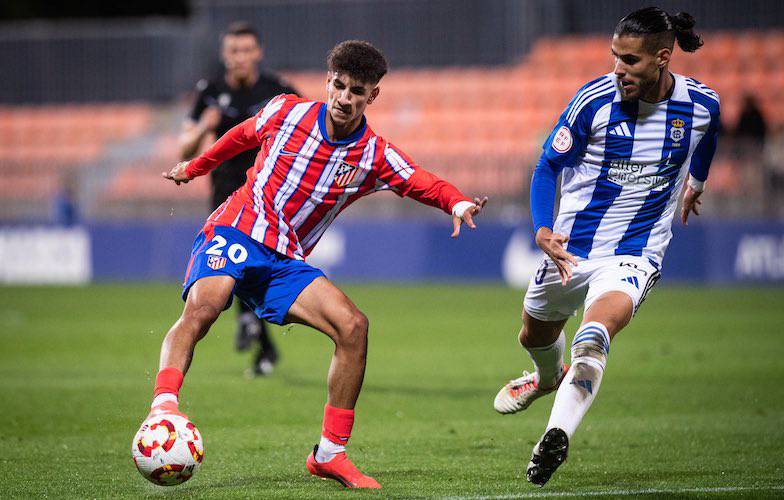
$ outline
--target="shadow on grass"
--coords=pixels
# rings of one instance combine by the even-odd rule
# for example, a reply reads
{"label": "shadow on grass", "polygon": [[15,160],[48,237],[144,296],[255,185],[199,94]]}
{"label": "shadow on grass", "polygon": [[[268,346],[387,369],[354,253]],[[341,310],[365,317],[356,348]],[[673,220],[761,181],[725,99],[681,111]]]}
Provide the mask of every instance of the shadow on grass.
{"label": "shadow on grass", "polygon": [[[474,398],[479,397],[486,398],[490,398],[494,396],[496,388],[490,387],[430,387],[423,386],[417,387],[408,386],[382,385],[370,383],[365,383],[362,388],[363,394],[371,393],[378,394],[390,394],[404,396],[419,396],[453,398]],[[317,380],[288,375],[281,375],[280,378],[287,384],[301,388],[306,387],[320,389],[326,387],[326,380]]]}

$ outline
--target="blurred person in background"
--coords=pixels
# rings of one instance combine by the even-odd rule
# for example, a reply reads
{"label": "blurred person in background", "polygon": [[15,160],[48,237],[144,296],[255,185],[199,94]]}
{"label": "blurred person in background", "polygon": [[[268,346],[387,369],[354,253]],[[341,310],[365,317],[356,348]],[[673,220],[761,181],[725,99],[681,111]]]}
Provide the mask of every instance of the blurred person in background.
{"label": "blurred person in background", "polygon": [[734,198],[740,203],[739,209],[744,213],[764,214],[766,209],[770,207],[768,178],[764,162],[763,149],[768,128],[764,115],[756,98],[752,93],[748,92],[744,95],[737,123],[732,131],[732,150],[734,159],[740,170],[740,186],[738,186],[738,196]]}
{"label": "blurred person in background", "polygon": [[755,97],[751,94],[745,94],[742,106],[734,132],[737,139],[754,140],[757,144],[761,144],[765,139],[767,131],[767,126],[765,118]]}
{"label": "blurred person in background", "polygon": [[784,215],[784,125],[779,125],[769,132],[764,145],[765,185],[767,190],[766,197],[765,215],[772,217]]}
{"label": "blurred person in background", "polygon": [[76,226],[79,222],[80,216],[78,206],[78,184],[76,176],[71,172],[67,170],[60,176],[60,185],[52,200],[52,219],[55,224],[60,226],[69,227]]}
{"label": "blurred person in background", "polygon": [[[197,96],[189,117],[185,120],[179,139],[181,160],[189,160],[214,143],[216,139],[235,126],[258,113],[270,99],[280,94],[298,94],[295,90],[276,76],[259,70],[259,65],[265,56],[259,33],[249,23],[237,22],[230,25],[221,38],[221,59],[226,71],[218,78],[210,81],[203,79],[197,83]],[[238,351],[248,350],[255,339],[260,344],[251,371],[258,376],[270,374],[279,357],[264,321],[258,318],[244,302],[238,301],[238,325],[235,344]],[[246,181],[246,170],[252,167],[260,148],[254,148],[227,160],[211,172],[211,211],[219,206]]]}

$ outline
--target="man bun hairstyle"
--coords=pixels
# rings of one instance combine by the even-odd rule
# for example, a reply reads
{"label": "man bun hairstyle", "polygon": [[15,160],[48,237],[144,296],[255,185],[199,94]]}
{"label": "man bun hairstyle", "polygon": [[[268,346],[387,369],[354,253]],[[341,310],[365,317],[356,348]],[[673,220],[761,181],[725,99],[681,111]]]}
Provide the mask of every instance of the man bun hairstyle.
{"label": "man bun hairstyle", "polygon": [[670,18],[675,32],[676,39],[680,48],[686,52],[694,52],[700,48],[703,44],[701,37],[693,31],[696,22],[693,16],[685,12],[679,12]]}
{"label": "man bun hairstyle", "polygon": [[704,44],[701,37],[693,31],[695,23],[694,17],[684,11],[671,15],[657,7],[647,7],[633,12],[621,19],[616,26],[614,34],[619,36],[626,35],[643,37],[645,47],[649,52],[653,53],[662,48],[666,47],[672,49],[676,40],[680,48],[686,52],[694,52]]}
{"label": "man bun hairstyle", "polygon": [[338,44],[328,53],[327,64],[329,72],[343,72],[355,79],[364,83],[377,84],[388,71],[387,62],[381,51],[368,42],[357,40],[348,40]]}

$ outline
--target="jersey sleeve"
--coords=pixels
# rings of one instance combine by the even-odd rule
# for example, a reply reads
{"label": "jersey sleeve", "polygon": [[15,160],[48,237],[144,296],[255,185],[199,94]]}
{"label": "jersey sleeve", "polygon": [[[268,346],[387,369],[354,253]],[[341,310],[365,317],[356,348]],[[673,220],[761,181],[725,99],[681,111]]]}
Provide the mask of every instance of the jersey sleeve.
{"label": "jersey sleeve", "polygon": [[189,115],[190,119],[197,122],[206,108],[212,105],[217,105],[217,95],[215,87],[205,79],[203,79],[197,82],[196,88],[197,94]]}
{"label": "jersey sleeve", "polygon": [[391,190],[400,196],[409,197],[421,203],[438,208],[451,215],[453,206],[461,201],[471,201],[453,185],[414,163],[403,151],[391,144],[384,144],[383,154],[377,164],[377,181],[376,190]]}
{"label": "jersey sleeve", "polygon": [[285,101],[285,95],[279,95],[271,100],[256,116],[247,119],[231,129],[199,157],[191,161],[186,168],[186,174],[191,178],[206,174],[225,161],[243,152],[260,146],[272,129],[275,120]]}
{"label": "jersey sleeve", "polygon": [[530,205],[533,222],[534,234],[542,227],[552,228],[557,179],[562,169],[575,167],[584,152],[592,132],[592,123],[598,109],[605,104],[612,101],[616,90],[612,80],[603,77],[583,86],[572,99],[560,117],[544,144],[542,154],[533,173],[530,191]]}
{"label": "jersey sleeve", "polygon": [[572,99],[560,116],[554,128],[543,145],[542,157],[552,164],[561,169],[574,167],[586,148],[591,132],[592,123],[598,107],[611,100],[615,92],[615,87],[611,80],[604,77],[582,87]]}
{"label": "jersey sleeve", "polygon": [[720,128],[720,107],[718,101],[712,101],[707,98],[701,103],[708,109],[710,116],[710,121],[707,131],[700,139],[692,154],[691,160],[689,166],[689,173],[693,180],[692,184],[701,191],[704,187],[704,184],[707,179],[711,163],[716,150]]}

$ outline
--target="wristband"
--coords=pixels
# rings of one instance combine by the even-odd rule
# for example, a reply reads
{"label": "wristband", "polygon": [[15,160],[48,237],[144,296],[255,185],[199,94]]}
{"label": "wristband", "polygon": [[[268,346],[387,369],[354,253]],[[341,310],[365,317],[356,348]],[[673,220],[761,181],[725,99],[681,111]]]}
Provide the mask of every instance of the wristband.
{"label": "wristband", "polygon": [[452,215],[462,219],[463,216],[466,210],[477,205],[469,201],[460,201],[455,204],[452,209]]}
{"label": "wristband", "polygon": [[687,183],[690,188],[697,192],[703,192],[704,190],[705,181],[699,181],[692,176],[690,174]]}

